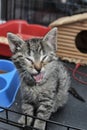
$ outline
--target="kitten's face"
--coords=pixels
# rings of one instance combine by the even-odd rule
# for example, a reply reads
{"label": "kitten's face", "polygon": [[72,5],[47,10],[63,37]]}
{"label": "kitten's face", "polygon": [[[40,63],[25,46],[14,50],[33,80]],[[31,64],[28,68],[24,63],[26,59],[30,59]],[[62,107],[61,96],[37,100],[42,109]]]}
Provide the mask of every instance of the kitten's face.
{"label": "kitten's face", "polygon": [[[52,62],[54,60],[56,60],[55,49],[56,51],[56,37],[57,29],[55,28],[51,30],[45,37],[41,39],[39,38],[35,38],[25,41],[24,41],[17,36],[11,33],[8,33],[8,38],[10,45],[11,50],[13,53],[13,60],[19,62],[19,64],[23,64],[20,66],[22,67],[34,77],[37,82],[38,82],[42,79],[44,74],[45,74],[46,70],[46,66]],[[17,60],[18,59],[20,60]]]}

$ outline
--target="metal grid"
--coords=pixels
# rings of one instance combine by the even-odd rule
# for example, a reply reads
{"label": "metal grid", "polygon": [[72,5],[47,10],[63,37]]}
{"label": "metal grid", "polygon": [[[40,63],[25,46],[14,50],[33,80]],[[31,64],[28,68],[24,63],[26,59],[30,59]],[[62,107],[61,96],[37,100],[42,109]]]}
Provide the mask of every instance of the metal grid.
{"label": "metal grid", "polygon": [[[65,128],[65,130],[83,130],[81,128],[77,128],[72,126],[67,125],[57,122],[49,120],[45,120],[40,118],[38,118],[34,116],[32,116],[18,112],[17,112],[13,110],[8,109],[1,107],[0,108],[3,109],[4,109],[4,115],[2,118],[0,115],[0,122],[13,126],[17,128],[20,128],[22,130],[41,130],[33,127],[34,126],[29,126],[27,123],[27,118],[29,117],[34,119],[38,119],[42,121],[45,121],[47,123],[45,124],[52,123],[50,124],[54,125],[54,128],[56,125],[59,129],[60,126],[61,130],[63,128]],[[17,119],[16,121],[11,119],[10,115],[13,115],[16,114],[16,116],[21,116],[22,114],[25,118],[25,124],[23,125],[17,122]],[[47,128],[45,129],[47,130]]]}
{"label": "metal grid", "polygon": [[36,23],[40,24],[47,25],[51,22],[58,18],[63,16],[75,14],[85,12],[87,11],[87,0],[36,0],[38,1],[34,0],[25,0],[27,1],[23,0],[1,0],[1,19],[4,20],[18,19],[22,19],[26,20],[30,23]]}

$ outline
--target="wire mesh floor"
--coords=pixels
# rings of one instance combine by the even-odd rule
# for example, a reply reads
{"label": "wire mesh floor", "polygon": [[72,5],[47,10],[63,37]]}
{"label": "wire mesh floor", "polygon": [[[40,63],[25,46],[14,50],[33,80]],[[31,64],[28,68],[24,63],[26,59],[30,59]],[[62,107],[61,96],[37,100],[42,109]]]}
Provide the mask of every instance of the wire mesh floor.
{"label": "wire mesh floor", "polygon": [[[70,95],[69,94],[69,99],[67,103],[63,108],[58,110],[56,113],[52,114],[51,118],[48,121],[46,120],[47,123],[46,130],[87,130],[87,104],[86,102],[84,103],[76,99]],[[7,109],[6,109],[2,112],[0,112],[0,130],[12,130],[10,129],[17,130],[33,130],[35,129],[27,125],[27,115],[23,115],[25,116],[25,125],[23,126],[20,124],[18,124],[18,120],[21,115],[21,103],[19,97],[20,99],[20,89],[17,95],[16,99],[14,103],[9,110]],[[74,87],[81,96],[87,101],[87,86],[78,82],[72,78],[72,87]],[[87,66],[83,66],[85,67],[80,67],[79,70],[80,71],[84,73],[87,73]],[[74,64],[66,63],[68,69],[68,67],[74,68],[75,66]],[[86,77],[84,77],[80,75],[78,78],[82,80],[83,80],[87,81]],[[31,118],[35,118],[37,117],[33,117]],[[71,74],[73,73],[71,72],[70,72]]]}

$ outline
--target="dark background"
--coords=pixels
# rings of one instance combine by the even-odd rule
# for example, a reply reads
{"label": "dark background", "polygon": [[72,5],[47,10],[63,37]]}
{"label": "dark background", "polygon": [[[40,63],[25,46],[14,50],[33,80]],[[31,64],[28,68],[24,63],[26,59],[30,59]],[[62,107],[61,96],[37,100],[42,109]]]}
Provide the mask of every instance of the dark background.
{"label": "dark background", "polygon": [[49,25],[50,23],[51,22],[58,18],[63,16],[76,14],[78,13],[82,13],[87,11],[87,0],[1,0],[1,19],[4,20],[18,19],[22,19],[26,20],[30,23],[36,23],[45,25]]}

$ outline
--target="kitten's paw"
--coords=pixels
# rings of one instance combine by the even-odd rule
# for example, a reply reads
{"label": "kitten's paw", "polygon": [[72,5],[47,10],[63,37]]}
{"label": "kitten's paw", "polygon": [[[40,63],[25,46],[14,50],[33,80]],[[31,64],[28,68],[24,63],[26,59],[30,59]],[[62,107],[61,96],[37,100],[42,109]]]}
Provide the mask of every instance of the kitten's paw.
{"label": "kitten's paw", "polygon": [[19,124],[26,125],[31,125],[32,121],[32,118],[31,117],[27,117],[27,120],[25,120],[25,116],[21,116],[19,120],[18,121]]}
{"label": "kitten's paw", "polygon": [[18,121],[19,124],[25,125],[25,117],[23,116],[21,116]]}

